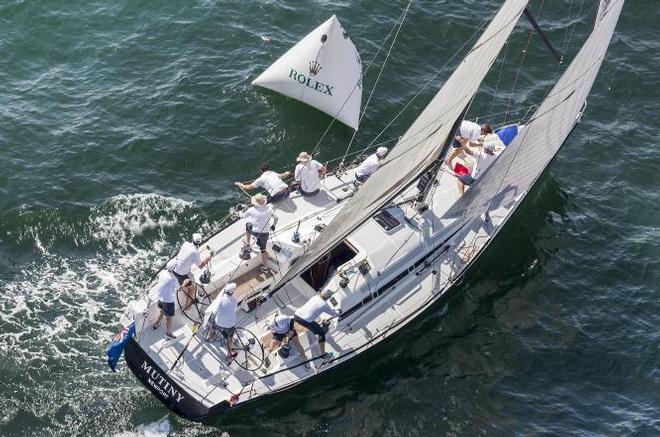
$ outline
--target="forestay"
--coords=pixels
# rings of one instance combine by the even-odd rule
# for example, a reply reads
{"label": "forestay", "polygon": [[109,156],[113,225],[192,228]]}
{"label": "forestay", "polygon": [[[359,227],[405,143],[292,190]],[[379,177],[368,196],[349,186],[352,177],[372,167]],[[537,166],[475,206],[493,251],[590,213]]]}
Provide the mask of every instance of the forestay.
{"label": "forestay", "polygon": [[281,284],[298,275],[345,238],[420,176],[433,162],[438,156],[443,145],[451,133],[452,126],[474,95],[520,17],[528,2],[524,0],[507,0],[495,16],[475,45],[444,85],[392,150],[381,166],[356,193],[283,278]]}
{"label": "forestay", "polygon": [[270,89],[303,102],[326,113],[341,122],[357,130],[360,112],[362,95],[362,66],[360,56],[355,46],[344,30],[336,16],[333,16],[309,34],[288,51],[251,83],[251,84]]}
{"label": "forestay", "polygon": [[496,165],[489,168],[445,214],[446,218],[464,216],[466,220],[475,217],[488,209],[492,210],[509,203],[522,192],[529,190],[556,154],[578,121],[578,117],[600,68],[620,14],[624,0],[608,0],[601,2],[594,30],[565,72],[530,120],[500,156]]}

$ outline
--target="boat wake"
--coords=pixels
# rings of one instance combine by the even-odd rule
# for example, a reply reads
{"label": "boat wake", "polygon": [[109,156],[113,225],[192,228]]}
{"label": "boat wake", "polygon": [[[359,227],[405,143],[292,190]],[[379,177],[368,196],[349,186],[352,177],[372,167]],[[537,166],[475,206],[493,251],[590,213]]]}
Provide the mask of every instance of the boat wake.
{"label": "boat wake", "polygon": [[[119,378],[107,378],[107,368],[101,357],[108,341],[118,328],[116,321],[125,304],[139,293],[141,285],[148,281],[149,275],[172,251],[181,231],[199,226],[199,214],[190,202],[154,194],[134,194],[113,197],[91,210],[86,218],[67,218],[65,214],[29,214],[30,220],[22,225],[19,220],[13,232],[32,235],[31,245],[38,256],[14,269],[13,277],[0,277],[0,310],[3,315],[0,332],[0,353],[4,358],[3,371],[22,376],[6,379],[11,383],[3,390],[22,394],[17,398],[0,400],[0,408],[3,412],[1,423],[11,424],[13,419],[26,414],[38,417],[54,416],[50,423],[56,430],[75,415],[81,430],[102,412],[94,409],[127,401],[116,386],[124,383]],[[125,378],[126,385],[121,391],[143,400],[147,395]],[[162,423],[136,431],[142,435],[166,435]],[[64,385],[67,399],[57,399],[55,395]],[[69,249],[72,243],[80,247],[78,253]],[[24,380],[25,376],[36,381],[27,385]],[[118,422],[128,422],[128,418],[117,417]],[[98,397],[109,398],[98,403]],[[40,228],[40,221],[49,222]]]}

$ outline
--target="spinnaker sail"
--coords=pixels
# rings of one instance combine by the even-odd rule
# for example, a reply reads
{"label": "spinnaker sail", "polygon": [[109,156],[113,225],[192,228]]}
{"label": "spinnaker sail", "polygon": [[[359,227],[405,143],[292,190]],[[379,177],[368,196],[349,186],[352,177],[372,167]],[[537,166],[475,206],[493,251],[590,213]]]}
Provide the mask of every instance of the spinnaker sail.
{"label": "spinnaker sail", "polygon": [[280,281],[278,287],[305,270],[334,247],[414,181],[438,158],[441,148],[451,133],[452,127],[474,95],[519,19],[528,2],[527,0],[507,0],[500,9],[479,39],[444,85],[391,151],[379,170],[373,174],[348,202]]}
{"label": "spinnaker sail", "polygon": [[357,131],[359,122],[362,94],[362,65],[359,53],[337,18],[333,16],[309,34],[288,51],[252,82],[252,84],[275,91],[305,103],[333,117]]}

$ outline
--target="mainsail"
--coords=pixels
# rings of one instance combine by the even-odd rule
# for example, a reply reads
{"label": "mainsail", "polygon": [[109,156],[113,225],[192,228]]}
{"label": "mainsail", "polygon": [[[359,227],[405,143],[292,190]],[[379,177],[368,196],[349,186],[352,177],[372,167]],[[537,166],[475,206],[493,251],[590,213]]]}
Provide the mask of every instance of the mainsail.
{"label": "mainsail", "polygon": [[556,154],[578,121],[578,117],[596,77],[604,58],[622,8],[624,0],[605,0],[601,2],[594,29],[575,58],[538,109],[512,142],[498,158],[497,165],[491,166],[447,212],[444,217],[465,217],[469,219],[479,215],[488,209],[494,209],[510,202],[522,192],[529,190]]}
{"label": "mainsail", "polygon": [[355,46],[344,30],[336,16],[333,16],[309,34],[288,51],[251,83],[251,84],[270,89],[303,102],[324,112],[356,130],[358,126],[362,95],[362,66],[360,56]]}
{"label": "mainsail", "polygon": [[441,149],[451,132],[453,125],[473,97],[521,15],[528,2],[527,0],[507,0],[498,12],[477,42],[444,85],[391,151],[379,170],[372,175],[350,200],[284,276],[278,284],[284,284],[310,266],[384,206],[422,174],[439,155]]}

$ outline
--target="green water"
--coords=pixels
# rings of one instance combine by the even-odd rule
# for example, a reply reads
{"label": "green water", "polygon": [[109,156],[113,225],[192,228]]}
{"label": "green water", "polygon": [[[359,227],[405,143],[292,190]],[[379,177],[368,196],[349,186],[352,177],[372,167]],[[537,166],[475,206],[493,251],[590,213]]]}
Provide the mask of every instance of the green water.
{"label": "green water", "polygon": [[[284,97],[251,87],[249,82],[300,38],[335,13],[368,63],[399,16],[406,2],[162,1],[2,1],[0,5],[0,351],[0,435],[311,435],[658,435],[660,431],[659,314],[659,190],[657,133],[660,90],[660,41],[655,30],[660,8],[651,0],[627,1],[582,122],[551,167],[464,284],[452,296],[396,336],[350,364],[288,394],[221,417],[213,424],[193,424],[170,414],[124,367],[114,375],[104,364],[104,347],[118,329],[118,315],[159,265],[195,230],[209,232],[241,197],[232,181],[252,179],[265,158],[276,168],[291,168],[299,151],[312,149],[331,119]],[[381,136],[382,141],[400,136],[455,67],[460,56],[446,63],[498,5],[500,1],[414,1],[352,148],[364,147],[421,88],[421,95]],[[519,117],[541,98],[561,72],[536,37],[532,40],[512,91],[530,27],[521,22],[478,95],[468,115],[499,123]],[[590,31],[597,6],[582,0],[546,1],[539,20],[556,46],[570,60]],[[321,143],[320,159],[343,155],[353,131],[335,124]],[[374,85],[377,69],[365,77],[365,91]],[[437,83],[422,87],[440,69]],[[531,11],[539,11],[540,1],[532,1]]]}

